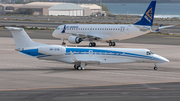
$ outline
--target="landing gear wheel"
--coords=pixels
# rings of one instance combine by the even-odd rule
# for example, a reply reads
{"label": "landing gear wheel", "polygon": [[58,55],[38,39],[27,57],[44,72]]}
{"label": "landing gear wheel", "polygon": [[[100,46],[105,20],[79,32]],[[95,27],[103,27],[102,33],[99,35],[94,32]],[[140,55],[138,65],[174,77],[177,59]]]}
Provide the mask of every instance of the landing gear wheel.
{"label": "landing gear wheel", "polygon": [[65,45],[67,43],[63,42],[62,41],[62,45]]}
{"label": "landing gear wheel", "polygon": [[112,42],[109,42],[109,46],[112,46]]}
{"label": "landing gear wheel", "polygon": [[74,69],[77,69],[77,67],[78,66],[74,65]]}
{"label": "landing gear wheel", "polygon": [[157,70],[159,68],[155,67],[154,66],[154,70]]}
{"label": "landing gear wheel", "polygon": [[112,46],[115,46],[116,45],[115,42],[112,42]]}
{"label": "landing gear wheel", "polygon": [[83,67],[79,66],[78,65],[77,70],[82,70],[82,68]]}
{"label": "landing gear wheel", "polygon": [[89,45],[89,47],[95,47],[96,45],[96,43],[94,42],[90,42]]}
{"label": "landing gear wheel", "polygon": [[96,47],[96,43],[94,41],[93,46]]}

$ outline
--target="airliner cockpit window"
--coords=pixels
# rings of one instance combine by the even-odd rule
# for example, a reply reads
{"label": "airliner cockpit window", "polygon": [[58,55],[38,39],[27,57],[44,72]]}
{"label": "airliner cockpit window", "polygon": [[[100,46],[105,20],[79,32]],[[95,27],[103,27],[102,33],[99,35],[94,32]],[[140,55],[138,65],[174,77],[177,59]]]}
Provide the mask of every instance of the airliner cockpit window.
{"label": "airliner cockpit window", "polygon": [[147,55],[150,55],[155,54],[153,53],[150,51],[149,52],[148,50]]}

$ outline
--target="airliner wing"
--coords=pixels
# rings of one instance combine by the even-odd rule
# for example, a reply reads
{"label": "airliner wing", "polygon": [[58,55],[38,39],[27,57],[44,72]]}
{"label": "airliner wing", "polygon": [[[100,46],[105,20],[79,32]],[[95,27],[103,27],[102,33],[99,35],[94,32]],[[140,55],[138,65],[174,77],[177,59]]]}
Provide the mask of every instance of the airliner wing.
{"label": "airliner wing", "polygon": [[79,60],[77,59],[72,52],[70,52],[73,60],[76,62],[80,62],[91,63],[100,63],[100,61],[98,60],[87,60],[89,59],[85,60],[87,59]]}
{"label": "airliner wing", "polygon": [[67,33],[73,35],[74,36],[78,36],[78,37],[83,39],[88,38],[90,38],[98,40],[103,39],[100,37],[95,35],[91,35],[82,33]]}

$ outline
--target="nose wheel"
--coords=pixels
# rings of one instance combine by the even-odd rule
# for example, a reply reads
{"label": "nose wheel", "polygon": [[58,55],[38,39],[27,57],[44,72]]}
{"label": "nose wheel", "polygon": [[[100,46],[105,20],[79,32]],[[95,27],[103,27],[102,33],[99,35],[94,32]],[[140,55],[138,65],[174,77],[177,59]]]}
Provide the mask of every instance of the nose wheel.
{"label": "nose wheel", "polygon": [[155,63],[154,70],[155,70],[159,69],[157,68],[156,65]]}
{"label": "nose wheel", "polygon": [[63,42],[62,41],[62,45],[65,45],[67,43]]}
{"label": "nose wheel", "polygon": [[155,67],[154,66],[154,70],[157,70],[159,68]]}

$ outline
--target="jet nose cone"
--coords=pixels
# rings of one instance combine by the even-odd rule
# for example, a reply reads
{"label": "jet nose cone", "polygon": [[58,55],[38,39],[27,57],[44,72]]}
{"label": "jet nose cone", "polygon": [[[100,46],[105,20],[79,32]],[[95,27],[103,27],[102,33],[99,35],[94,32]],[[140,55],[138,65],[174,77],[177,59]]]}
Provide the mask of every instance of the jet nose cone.
{"label": "jet nose cone", "polygon": [[165,58],[164,59],[165,62],[169,62],[169,60]]}
{"label": "jet nose cone", "polygon": [[52,34],[53,37],[57,37],[58,35],[57,36],[57,31],[55,30]]}
{"label": "jet nose cone", "polygon": [[161,58],[163,62],[169,62],[169,60],[161,56],[159,57]]}

